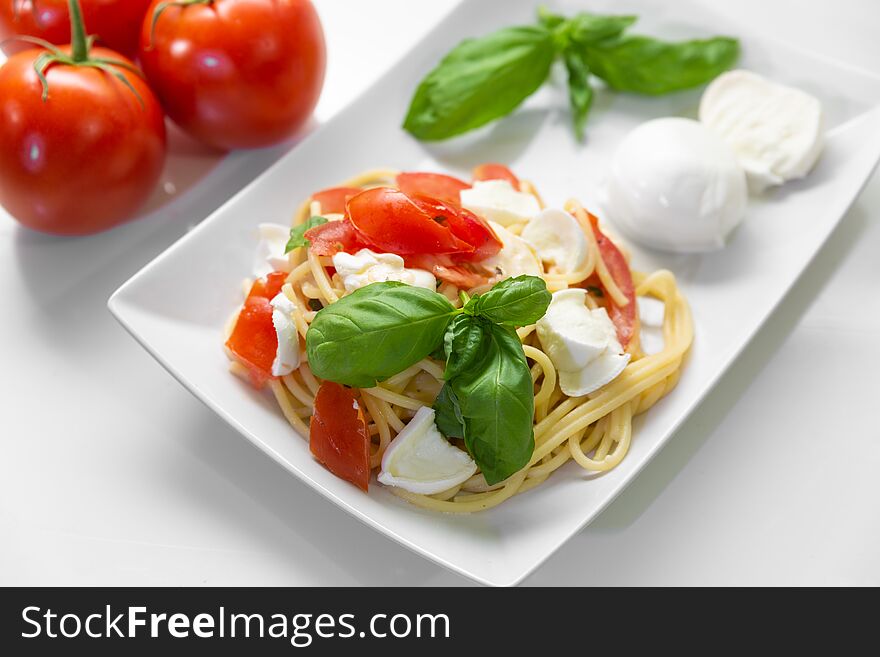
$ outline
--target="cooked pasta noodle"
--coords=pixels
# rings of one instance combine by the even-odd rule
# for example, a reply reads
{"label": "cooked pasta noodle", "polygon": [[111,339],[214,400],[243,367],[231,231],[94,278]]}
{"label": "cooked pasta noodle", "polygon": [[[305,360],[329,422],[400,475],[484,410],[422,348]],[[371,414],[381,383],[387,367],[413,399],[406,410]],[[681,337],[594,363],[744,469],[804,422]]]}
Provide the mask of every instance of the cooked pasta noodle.
{"label": "cooked pasta noodle", "polygon": [[[556,470],[570,461],[591,472],[607,471],[618,465],[626,455],[633,437],[632,420],[636,415],[646,412],[675,386],[694,334],[690,309],[671,272],[663,270],[648,274],[632,271],[637,297],[652,297],[664,303],[663,333],[664,345],[659,353],[645,354],[639,346],[638,328],[627,349],[633,357],[620,375],[605,386],[584,397],[568,397],[559,388],[557,372],[550,357],[542,350],[534,325],[517,330],[532,374],[535,399],[535,450],[527,465],[504,481],[490,487],[479,472],[462,484],[435,495],[420,495],[392,486],[388,490],[418,506],[441,512],[474,512],[489,509],[516,495],[543,483]],[[442,384],[443,365],[428,358],[397,374],[373,388],[358,390],[372,440],[370,466],[377,469],[387,447],[417,409],[432,403],[418,382],[435,381],[437,391]],[[293,322],[303,339],[315,314],[312,303],[328,306],[345,294],[340,277],[327,269],[333,263],[300,247],[289,254],[291,270],[282,289],[293,305]],[[609,298],[622,307],[629,302],[604,263],[587,213],[577,201],[569,200],[565,207],[577,220],[587,239],[588,251],[585,265],[578,271],[567,274],[546,273],[544,277],[551,291],[565,288],[596,275]],[[320,383],[304,361],[295,372],[268,383],[286,419],[297,432],[306,437],[315,396]],[[374,170],[342,183],[348,187],[394,186],[395,170]],[[294,226],[304,222],[310,215],[321,215],[320,203],[305,201],[294,217]],[[437,290],[459,306],[459,289],[445,282]],[[531,183],[522,182],[521,191],[531,193],[544,206]],[[588,294],[588,306],[598,307],[597,300]],[[509,227],[512,233],[522,232],[522,224]],[[242,367],[233,361],[233,369],[242,374]]]}

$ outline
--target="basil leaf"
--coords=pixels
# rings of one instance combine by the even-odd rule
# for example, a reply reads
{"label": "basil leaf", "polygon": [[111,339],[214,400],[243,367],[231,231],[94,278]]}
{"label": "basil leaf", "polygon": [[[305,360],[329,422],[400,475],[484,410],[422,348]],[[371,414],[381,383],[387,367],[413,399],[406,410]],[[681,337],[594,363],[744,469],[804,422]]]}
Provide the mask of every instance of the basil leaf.
{"label": "basil leaf", "polygon": [[455,438],[464,438],[465,434],[465,427],[458,399],[450,384],[446,383],[441,389],[433,405],[435,412],[435,423],[439,431],[448,439]]}
{"label": "basil leaf", "polygon": [[534,386],[520,340],[511,329],[487,323],[484,351],[468,370],[459,374],[446,385],[451,385],[459,404],[465,427],[464,438],[468,450],[479,466],[487,482],[491,485],[508,478],[527,464],[534,450],[533,418],[534,414]]}
{"label": "basil leaf", "polygon": [[551,295],[547,289],[545,281],[537,276],[522,275],[501,281],[485,294],[471,298],[464,308],[465,312],[485,318],[495,323],[510,326],[527,326],[533,324],[544,315],[551,299]]}
{"label": "basil leaf", "polygon": [[314,227],[329,222],[326,218],[319,216],[312,216],[300,225],[293,227],[290,231],[290,237],[285,249],[285,253],[289,253],[293,249],[310,246],[310,241],[304,237],[305,232]]}
{"label": "basil leaf", "polygon": [[539,23],[545,27],[552,30],[557,28],[568,21],[564,16],[552,12],[544,5],[538,7],[537,14]]}
{"label": "basil leaf", "polygon": [[739,44],[736,39],[723,37],[674,43],[666,42],[649,37],[624,35],[618,38],[602,41],[583,48],[582,53],[585,62],[592,73],[606,81],[609,86],[617,90],[653,95],[663,94],[696,86],[709,81],[733,65],[739,56]]}
{"label": "basil leaf", "polygon": [[581,12],[569,19],[549,11],[544,7],[539,7],[538,16],[540,24],[553,32],[559,48],[563,51],[567,50],[573,42],[582,46],[618,36],[629,27],[636,22],[637,17],[632,15],[604,15]]}
{"label": "basil leaf", "polygon": [[440,140],[452,137],[484,125],[513,111],[546,80],[556,53],[553,34],[542,26],[508,27],[481,38],[464,40],[442,59],[440,63],[421,82],[412,99],[403,127],[419,140]]}
{"label": "basil leaf", "polygon": [[444,346],[446,357],[446,368],[443,377],[448,381],[471,365],[482,350],[485,336],[485,321],[466,314],[461,314],[454,317],[447,328],[444,338]]}
{"label": "basil leaf", "polygon": [[576,43],[583,45],[593,44],[603,40],[619,36],[629,27],[637,21],[637,17],[632,15],[602,15],[583,12],[571,18],[568,22],[568,28],[569,38]]}
{"label": "basil leaf", "polygon": [[589,70],[579,53],[569,50],[564,53],[565,64],[568,73],[569,99],[576,138],[580,141],[584,140],[585,125],[593,99],[593,90],[589,83]]}
{"label": "basil leaf", "polygon": [[317,313],[306,335],[306,349],[310,366],[316,377],[355,387],[369,388],[412,365],[432,353],[439,343],[455,310],[447,298],[433,291],[396,282],[381,282],[368,285],[326,307]]}

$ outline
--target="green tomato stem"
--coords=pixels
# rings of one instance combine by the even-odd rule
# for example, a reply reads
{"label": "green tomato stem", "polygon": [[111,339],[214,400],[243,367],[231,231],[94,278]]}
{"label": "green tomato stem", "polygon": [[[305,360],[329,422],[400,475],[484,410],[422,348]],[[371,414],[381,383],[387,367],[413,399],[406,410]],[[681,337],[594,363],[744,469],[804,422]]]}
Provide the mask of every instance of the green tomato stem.
{"label": "green tomato stem", "polygon": [[72,50],[71,54],[73,61],[79,63],[88,59],[90,45],[86,33],[79,0],[68,0],[71,28],[71,44]]}

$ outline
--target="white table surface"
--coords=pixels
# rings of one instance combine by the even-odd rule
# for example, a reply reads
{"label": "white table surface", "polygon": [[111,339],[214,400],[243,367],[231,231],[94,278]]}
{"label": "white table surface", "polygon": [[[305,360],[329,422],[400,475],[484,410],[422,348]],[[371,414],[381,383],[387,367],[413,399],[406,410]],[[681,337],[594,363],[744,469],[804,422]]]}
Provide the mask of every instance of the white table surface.
{"label": "white table surface", "polygon": [[[255,449],[186,392],[123,331],[105,308],[106,299],[120,284],[279,156],[283,148],[219,158],[177,137],[164,191],[158,192],[147,217],[110,233],[77,240],[58,240],[22,230],[0,209],[0,283],[4,305],[0,330],[0,585],[456,585],[469,583],[369,530],[303,485]],[[635,482],[596,520],[525,581],[527,585],[762,584],[880,584],[880,425],[877,420],[880,361],[880,177],[876,173],[841,225],[761,333],[698,410]],[[452,7],[454,0],[412,3],[405,0],[317,0],[330,47],[328,77],[316,120],[324,121],[370,83]],[[718,11],[753,17],[754,28],[870,70],[880,71],[880,3],[863,0],[742,0]],[[675,11],[665,1],[657,11]]]}

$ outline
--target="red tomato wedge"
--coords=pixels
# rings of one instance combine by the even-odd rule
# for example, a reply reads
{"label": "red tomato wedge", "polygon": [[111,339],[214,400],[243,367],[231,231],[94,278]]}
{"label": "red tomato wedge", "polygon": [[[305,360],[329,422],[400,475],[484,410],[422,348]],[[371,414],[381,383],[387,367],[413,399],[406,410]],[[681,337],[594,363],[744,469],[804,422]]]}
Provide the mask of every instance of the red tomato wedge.
{"label": "red tomato wedge", "polygon": [[347,215],[352,224],[365,239],[381,251],[402,255],[419,254],[474,253],[474,247],[454,235],[450,229],[438,222],[425,206],[419,204],[402,192],[391,188],[375,188],[364,191],[350,199],[347,204]]}
{"label": "red tomato wedge", "polygon": [[370,477],[370,440],[364,414],[353,389],[341,385],[330,381],[324,381],[320,386],[315,398],[314,413],[311,419],[309,436],[310,450],[317,460],[335,475],[367,491]]}
{"label": "red tomato wedge", "polygon": [[310,251],[320,256],[331,256],[341,251],[353,253],[363,248],[368,248],[372,246],[367,243],[347,218],[339,221],[332,221],[310,229],[303,236],[310,241]]}
{"label": "red tomato wedge", "polygon": [[600,254],[605,265],[621,292],[625,295],[629,302],[626,306],[617,306],[612,299],[608,299],[608,313],[617,330],[618,339],[625,349],[634,336],[638,323],[637,305],[635,291],[630,268],[624,256],[611,240],[602,233],[598,226],[598,219],[593,215],[588,213],[597,241]]}
{"label": "red tomato wedge", "polygon": [[495,163],[487,163],[478,166],[472,170],[473,181],[500,180],[507,180],[517,191],[520,187],[520,182],[517,176],[507,167],[503,165]]}
{"label": "red tomato wedge", "polygon": [[311,195],[311,201],[316,201],[320,203],[322,213],[341,214],[345,212],[345,206],[348,199],[363,191],[360,187],[335,187],[322,190]]}
{"label": "red tomato wedge", "polygon": [[494,255],[499,252],[503,245],[487,222],[470,211],[435,198],[417,197],[413,201],[429,212],[434,221],[448,228],[454,236],[471,245],[474,249],[472,253],[465,253],[458,256],[460,261],[478,262]]}
{"label": "red tomato wedge", "polygon": [[397,175],[396,183],[401,192],[409,196],[423,196],[430,197],[454,206],[460,206],[460,190],[471,188],[469,184],[454,177],[442,174],[418,172],[405,172]]}
{"label": "red tomato wedge", "polygon": [[272,322],[272,307],[269,301],[279,293],[288,274],[282,272],[274,272],[266,278],[254,282],[236,321],[233,331],[226,343],[227,347],[241,363],[248,368],[251,382],[256,388],[260,388],[272,377],[271,370],[278,346],[277,335]]}

